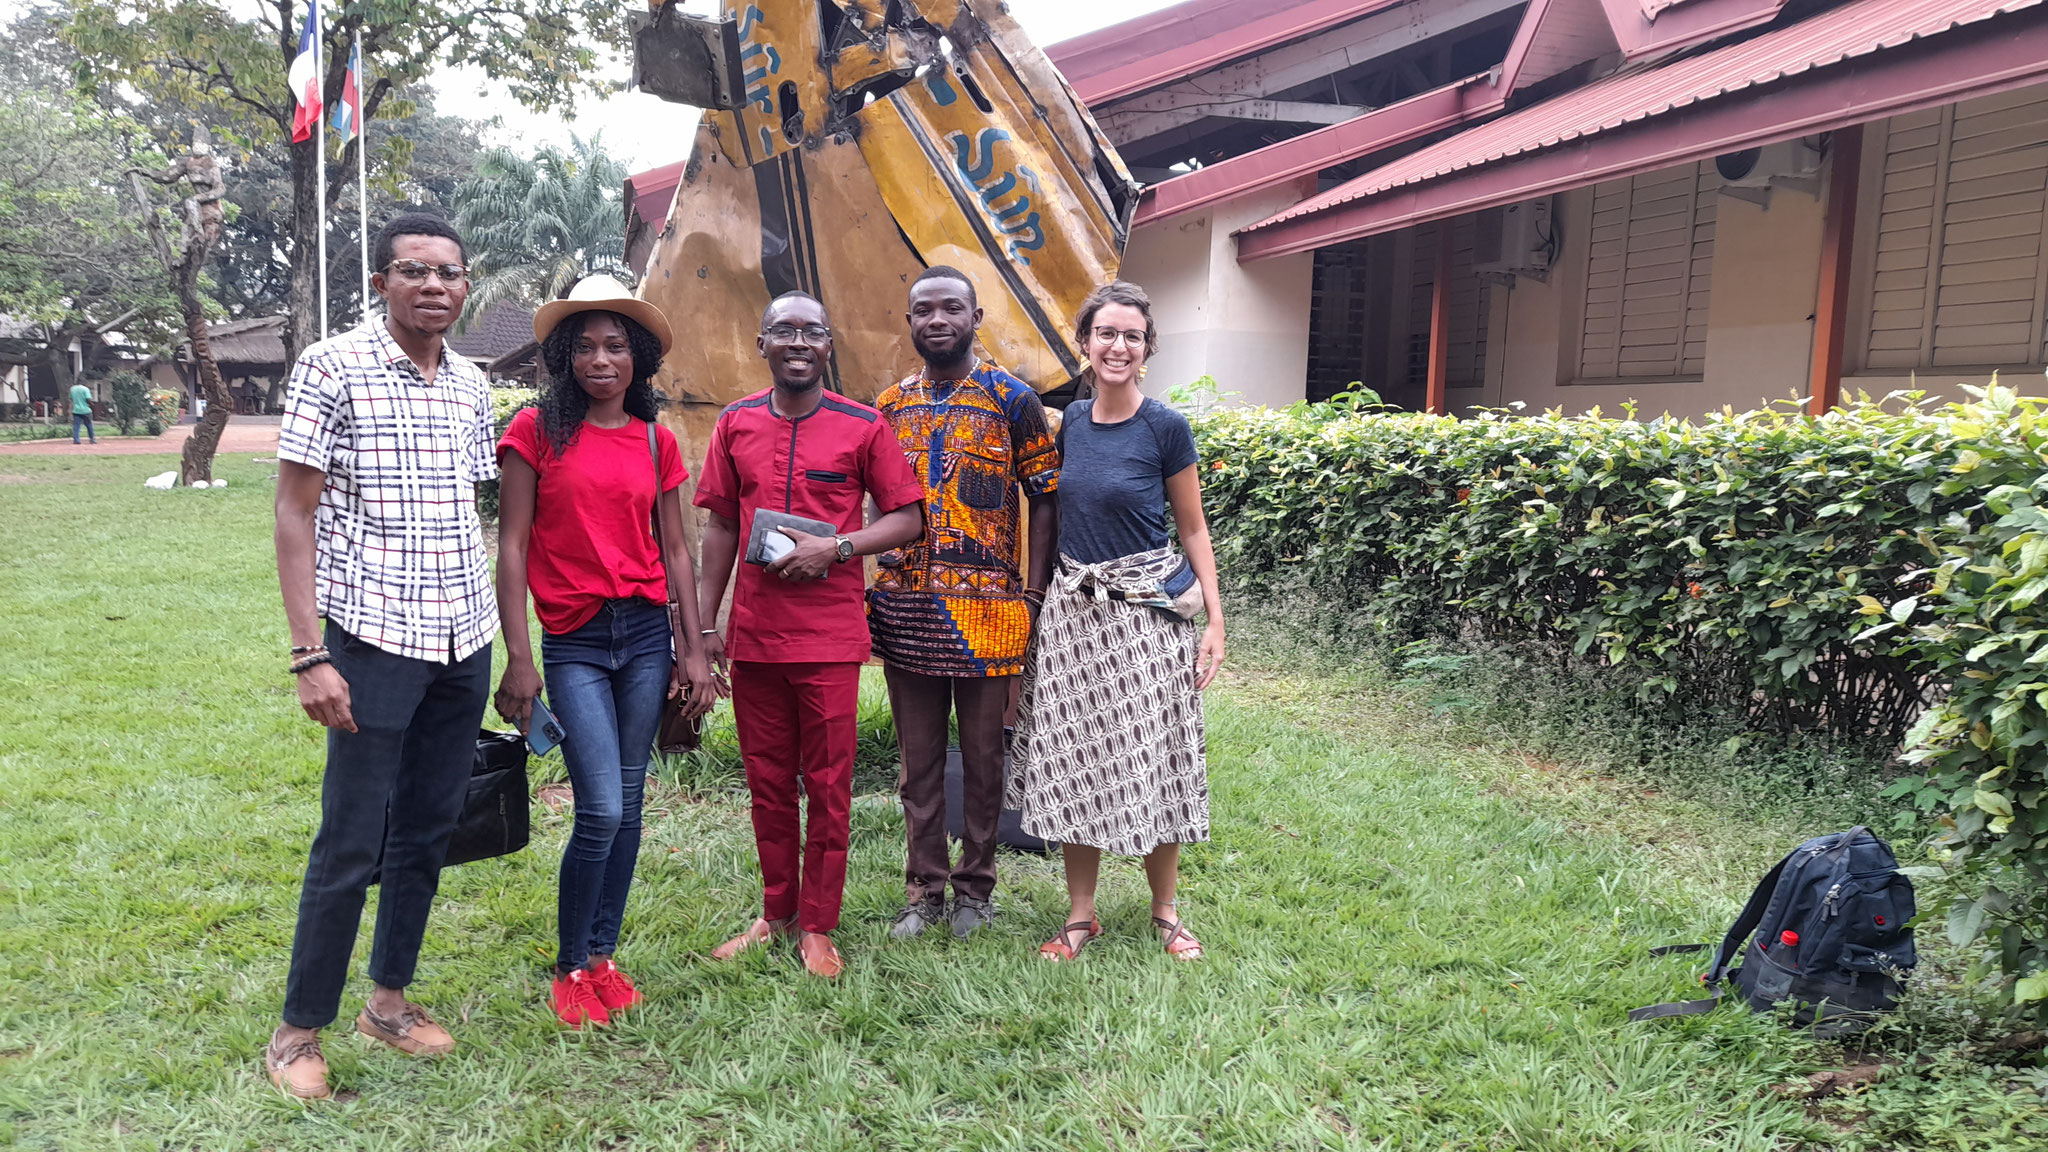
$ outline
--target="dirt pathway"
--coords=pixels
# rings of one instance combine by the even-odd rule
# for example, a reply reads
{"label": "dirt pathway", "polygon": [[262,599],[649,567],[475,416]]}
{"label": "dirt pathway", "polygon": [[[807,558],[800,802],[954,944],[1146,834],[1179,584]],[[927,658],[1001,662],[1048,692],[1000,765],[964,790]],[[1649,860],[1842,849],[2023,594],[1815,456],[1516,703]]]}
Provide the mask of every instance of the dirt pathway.
{"label": "dirt pathway", "polygon": [[[180,453],[196,426],[191,424],[171,426],[160,436],[105,436],[96,445],[90,443],[74,445],[67,436],[56,439],[0,444],[0,456],[81,455],[119,456]],[[276,418],[232,418],[224,431],[218,450],[221,453],[273,453],[277,447],[279,427]]]}

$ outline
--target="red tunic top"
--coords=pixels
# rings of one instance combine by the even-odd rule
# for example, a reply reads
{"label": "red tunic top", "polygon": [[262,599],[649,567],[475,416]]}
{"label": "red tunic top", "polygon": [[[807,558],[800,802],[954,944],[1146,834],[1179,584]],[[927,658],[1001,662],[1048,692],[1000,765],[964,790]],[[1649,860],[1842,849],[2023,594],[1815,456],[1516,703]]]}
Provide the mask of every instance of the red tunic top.
{"label": "red tunic top", "polygon": [[[863,498],[870,495],[884,513],[922,500],[923,491],[887,421],[873,408],[827,392],[812,414],[793,420],[775,414],[766,389],[729,406],[719,417],[708,448],[694,503],[738,523],[742,558],[755,509],[762,506],[835,524],[842,535],[863,525]],[[736,579],[726,649],[731,659],[781,663],[866,661],[870,653],[870,638],[863,605],[864,571],[859,563],[835,564],[823,581],[784,581],[742,560]]]}
{"label": "red tunic top", "polygon": [[[549,448],[535,408],[516,413],[498,447],[500,460],[507,451],[516,453],[538,472],[538,489],[529,546],[528,581],[543,630],[555,635],[571,632],[588,623],[605,600],[639,597],[664,605],[667,600],[665,573],[651,521],[657,481],[647,442],[647,423],[636,418],[617,430],[587,424],[559,458]],[[673,433],[657,425],[661,492],[673,490],[689,478]]]}

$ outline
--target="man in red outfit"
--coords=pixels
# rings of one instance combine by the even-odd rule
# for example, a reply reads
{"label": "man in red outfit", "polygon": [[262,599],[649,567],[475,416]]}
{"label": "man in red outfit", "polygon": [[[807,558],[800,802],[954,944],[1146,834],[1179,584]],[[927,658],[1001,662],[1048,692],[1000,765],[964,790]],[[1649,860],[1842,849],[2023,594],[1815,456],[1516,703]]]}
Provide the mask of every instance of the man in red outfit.
{"label": "man in red outfit", "polygon": [[[829,934],[838,924],[846,871],[860,667],[870,656],[862,567],[854,558],[901,547],[922,535],[922,489],[888,423],[875,409],[823,391],[822,381],[832,348],[826,312],[814,297],[795,291],[770,302],[756,343],[772,374],[774,386],[734,403],[721,414],[713,433],[694,502],[709,513],[703,540],[699,598],[708,622],[715,616],[758,508],[829,522],[838,532],[830,536],[784,530],[796,547],[768,565],[741,564],[729,622],[730,648],[714,629],[705,630],[706,653],[723,672],[728,656],[736,726],[749,790],[764,889],[762,917],[712,953],[726,960],[775,936],[796,934],[806,970],[829,979],[844,969]],[[885,512],[862,528],[864,496]],[[800,836],[798,773],[810,811]]]}

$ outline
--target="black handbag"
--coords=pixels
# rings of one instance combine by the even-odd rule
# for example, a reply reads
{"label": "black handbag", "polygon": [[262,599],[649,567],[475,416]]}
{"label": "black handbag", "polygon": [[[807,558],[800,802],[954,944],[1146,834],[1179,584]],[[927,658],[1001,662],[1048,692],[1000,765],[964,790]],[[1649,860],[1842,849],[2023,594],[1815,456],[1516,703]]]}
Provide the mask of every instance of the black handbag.
{"label": "black handbag", "polygon": [[[499,731],[479,730],[465,804],[449,841],[443,867],[514,853],[527,845],[530,837],[529,785],[527,771],[528,748],[524,737],[516,731]],[[370,882],[373,886],[381,881],[381,861]]]}
{"label": "black handbag", "polygon": [[480,729],[464,809],[450,840],[444,867],[509,854],[525,847],[530,839],[530,790],[527,772],[528,748],[524,737],[516,731],[499,732]]}

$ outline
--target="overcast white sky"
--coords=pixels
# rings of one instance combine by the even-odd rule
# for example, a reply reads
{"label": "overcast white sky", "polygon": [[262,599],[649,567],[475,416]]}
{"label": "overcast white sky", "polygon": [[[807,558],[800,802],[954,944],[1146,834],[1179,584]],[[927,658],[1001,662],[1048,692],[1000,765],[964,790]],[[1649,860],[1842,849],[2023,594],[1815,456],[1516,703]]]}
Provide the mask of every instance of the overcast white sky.
{"label": "overcast white sky", "polygon": [[[547,142],[566,143],[571,133],[587,138],[601,133],[608,149],[637,171],[685,158],[693,137],[696,112],[641,93],[621,93],[604,100],[584,100],[573,117],[535,115],[514,104],[500,87],[486,80],[480,70],[454,70],[437,86],[440,111],[482,121],[497,121],[489,140],[516,146]],[[1008,0],[1008,9],[1040,47],[1162,8],[1178,0]],[[0,20],[11,20],[30,6],[32,0],[0,0]],[[685,0],[684,11],[714,13],[718,0]],[[622,85],[630,75],[627,61],[617,63],[615,80]],[[621,0],[621,16],[637,4]],[[233,10],[246,0],[223,0]]]}
{"label": "overcast white sky", "polygon": [[[566,143],[571,133],[586,138],[601,133],[608,151],[624,160],[633,172],[686,158],[696,124],[696,111],[641,93],[621,93],[603,101],[583,101],[571,119],[556,115],[538,116],[517,106],[478,72],[451,76],[439,86],[438,110],[482,121],[498,119],[501,125],[490,133],[490,140],[517,146],[544,142]],[[1168,6],[1178,0],[1007,0],[1012,15],[1040,47]],[[684,10],[695,13],[716,12],[718,0],[687,0]],[[622,84],[628,77],[628,66],[621,62],[616,79]]]}

